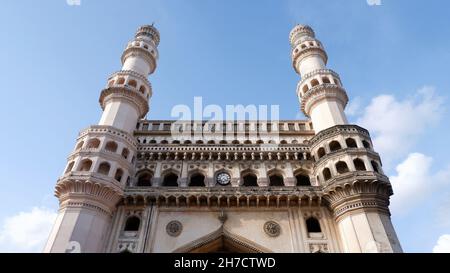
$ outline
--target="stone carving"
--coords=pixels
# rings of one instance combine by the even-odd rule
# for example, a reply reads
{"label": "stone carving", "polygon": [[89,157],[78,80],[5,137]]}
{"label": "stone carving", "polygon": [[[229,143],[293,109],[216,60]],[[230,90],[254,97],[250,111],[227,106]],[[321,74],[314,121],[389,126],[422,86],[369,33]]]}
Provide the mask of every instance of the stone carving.
{"label": "stone carving", "polygon": [[173,237],[176,237],[180,235],[182,231],[182,226],[181,222],[175,220],[170,222],[169,222],[166,227],[167,234]]}
{"label": "stone carving", "polygon": [[275,237],[279,236],[281,232],[281,228],[279,224],[274,221],[269,221],[264,224],[264,230],[268,236],[269,235],[271,237]]}

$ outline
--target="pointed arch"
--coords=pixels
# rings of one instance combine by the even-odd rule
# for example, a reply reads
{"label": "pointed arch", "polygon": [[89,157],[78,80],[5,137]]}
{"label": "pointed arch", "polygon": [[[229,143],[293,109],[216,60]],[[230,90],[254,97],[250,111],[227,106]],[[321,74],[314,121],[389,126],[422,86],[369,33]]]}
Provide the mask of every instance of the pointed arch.
{"label": "pointed arch", "polygon": [[194,253],[215,252],[220,251],[224,249],[230,250],[231,252],[252,253],[271,253],[272,251],[252,241],[248,239],[232,233],[228,231],[222,226],[218,230],[197,239],[178,248],[173,251],[173,253]]}

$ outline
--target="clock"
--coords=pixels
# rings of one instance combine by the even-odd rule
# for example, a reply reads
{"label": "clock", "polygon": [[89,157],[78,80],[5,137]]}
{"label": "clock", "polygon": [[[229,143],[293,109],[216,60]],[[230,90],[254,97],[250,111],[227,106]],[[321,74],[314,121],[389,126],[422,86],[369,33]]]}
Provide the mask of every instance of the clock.
{"label": "clock", "polygon": [[228,185],[230,183],[231,179],[230,175],[228,173],[224,172],[220,173],[216,176],[216,182],[221,185]]}

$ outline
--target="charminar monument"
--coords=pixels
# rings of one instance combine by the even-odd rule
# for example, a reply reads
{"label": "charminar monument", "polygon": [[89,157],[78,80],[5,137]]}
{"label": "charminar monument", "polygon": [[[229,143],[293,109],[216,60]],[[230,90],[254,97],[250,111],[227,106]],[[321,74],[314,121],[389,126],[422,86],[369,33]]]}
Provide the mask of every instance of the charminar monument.
{"label": "charminar monument", "polygon": [[153,90],[147,77],[155,71],[159,56],[158,49],[160,34],[153,25],[145,25],[138,29],[133,40],[127,45],[121,57],[122,69],[109,77],[99,99],[103,113],[98,124],[90,126],[79,133],[73,151],[69,154],[66,167],[56,184],[55,194],[60,204],[59,213],[43,252],[130,252],[137,253],[176,252],[180,253],[227,252],[284,252],[305,253],[328,252],[403,252],[390,219],[389,199],[393,192],[388,178],[383,172],[380,156],[374,149],[369,132],[365,129],[348,123],[344,110],[349,98],[338,74],[326,66],[328,57],[323,45],[309,26],[296,25],[289,34],[293,69],[301,76],[296,91],[301,109],[308,120],[182,120],[145,120]]}

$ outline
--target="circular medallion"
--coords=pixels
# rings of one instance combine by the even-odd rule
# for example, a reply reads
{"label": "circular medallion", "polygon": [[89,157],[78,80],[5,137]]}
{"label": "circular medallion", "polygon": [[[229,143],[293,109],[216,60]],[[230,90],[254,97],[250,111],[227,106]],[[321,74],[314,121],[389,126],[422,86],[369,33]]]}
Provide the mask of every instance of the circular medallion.
{"label": "circular medallion", "polygon": [[177,237],[182,231],[182,226],[181,222],[177,221],[172,221],[168,223],[166,227],[167,234],[173,237]]}
{"label": "circular medallion", "polygon": [[264,224],[264,230],[266,233],[268,235],[272,237],[276,237],[280,235],[281,231],[281,228],[279,224],[274,221],[269,221]]}
{"label": "circular medallion", "polygon": [[216,182],[221,185],[228,185],[231,181],[231,177],[228,173],[224,172],[220,173],[216,176]]}

